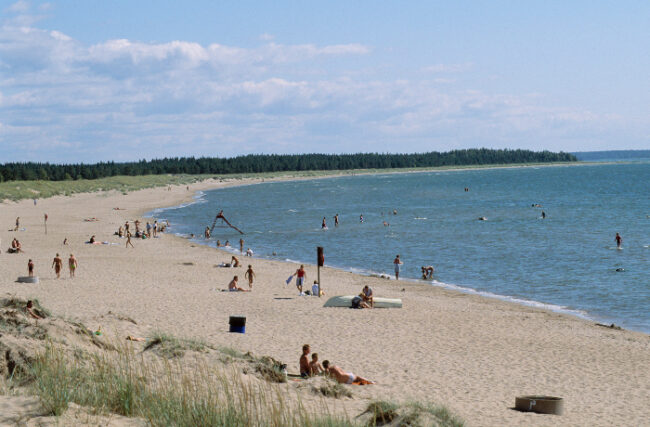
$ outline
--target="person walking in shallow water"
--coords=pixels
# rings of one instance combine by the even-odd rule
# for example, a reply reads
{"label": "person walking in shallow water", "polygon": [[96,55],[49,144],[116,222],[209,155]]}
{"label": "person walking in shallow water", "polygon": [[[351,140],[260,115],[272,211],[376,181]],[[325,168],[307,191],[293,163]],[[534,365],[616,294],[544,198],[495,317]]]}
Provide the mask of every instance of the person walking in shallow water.
{"label": "person walking in shallow water", "polygon": [[616,243],[618,248],[620,249],[622,244],[622,238],[618,232],[617,231],[615,238]]}

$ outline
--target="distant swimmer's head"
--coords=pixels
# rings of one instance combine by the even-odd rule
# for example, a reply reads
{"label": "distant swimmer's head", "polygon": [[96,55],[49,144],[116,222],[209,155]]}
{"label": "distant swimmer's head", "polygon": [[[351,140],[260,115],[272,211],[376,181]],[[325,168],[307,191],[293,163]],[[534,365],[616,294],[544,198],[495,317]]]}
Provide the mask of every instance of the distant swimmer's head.
{"label": "distant swimmer's head", "polygon": [[623,268],[616,268],[615,271],[618,272],[623,272],[626,270]]}

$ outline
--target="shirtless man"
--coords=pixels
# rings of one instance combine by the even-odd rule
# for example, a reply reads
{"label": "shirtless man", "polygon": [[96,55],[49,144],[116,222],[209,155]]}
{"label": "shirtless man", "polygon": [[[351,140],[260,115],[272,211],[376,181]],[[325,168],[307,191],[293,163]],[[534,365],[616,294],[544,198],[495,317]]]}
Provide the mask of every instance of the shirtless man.
{"label": "shirtless man", "polygon": [[204,233],[204,235],[205,239],[209,239],[211,234],[210,233],[210,228],[206,226]]}
{"label": "shirtless man", "polygon": [[18,230],[20,226],[20,217],[17,217],[16,220],[15,224],[15,228],[14,231],[18,231]]}
{"label": "shirtless man", "polygon": [[31,258],[30,260],[29,258],[28,263],[28,275],[29,277],[33,277],[34,275],[34,264]]}
{"label": "shirtless man", "polygon": [[71,255],[70,253],[69,261],[68,259],[69,265],[70,276],[71,278],[75,277],[75,271],[78,266],[78,264],[77,260],[72,253]]}
{"label": "shirtless man", "polygon": [[300,370],[300,376],[304,378],[308,377],[312,375],[312,369],[309,361],[308,356],[311,350],[309,344],[304,344],[302,348],[302,354],[300,358],[299,364]]}
{"label": "shirtless man", "polygon": [[251,288],[252,290],[253,281],[255,274],[252,268],[252,265],[248,265],[248,268],[245,274],[245,278],[247,278],[249,283],[249,288]]}
{"label": "shirtless man", "polygon": [[622,242],[622,238],[618,232],[617,232],[615,237],[616,245],[617,243],[617,248],[621,248]]}
{"label": "shirtless man", "polygon": [[326,218],[324,217],[323,216],[321,228],[323,229],[327,229],[328,228],[326,224]]}
{"label": "shirtless man", "polygon": [[373,293],[372,289],[368,286],[366,284],[362,290],[362,292],[358,295],[362,298],[363,302],[369,303],[370,304],[370,308],[374,308],[374,300]]}
{"label": "shirtless man", "polygon": [[238,259],[238,258],[233,255],[231,259],[231,265],[234,267],[240,267],[240,263]]}
{"label": "shirtless man", "polygon": [[338,227],[339,223],[339,214],[337,213],[334,217],[334,221],[335,227]]}
{"label": "shirtless man", "polygon": [[244,249],[244,240],[240,238],[239,242],[240,246],[240,253],[243,254],[244,252],[243,247]]}
{"label": "shirtless man", "polygon": [[323,363],[323,367],[326,373],[330,375],[340,383],[345,384],[351,384],[353,383],[361,385],[370,384],[375,384],[374,382],[364,378],[351,373],[344,372],[341,368],[335,365],[330,366],[330,362],[326,359]]}
{"label": "shirtless man", "polygon": [[434,268],[431,266],[423,266],[421,267],[422,275],[422,279],[426,280],[427,279],[431,279],[434,272]]}
{"label": "shirtless man", "polygon": [[55,270],[55,272],[58,280],[60,278],[60,274],[62,267],[62,260],[59,255],[58,252],[53,260],[52,266]]}
{"label": "shirtless man", "polygon": [[229,284],[228,286],[229,291],[234,292],[238,291],[243,292],[249,292],[249,290],[246,290],[238,286],[238,276],[234,276],[232,280]]}

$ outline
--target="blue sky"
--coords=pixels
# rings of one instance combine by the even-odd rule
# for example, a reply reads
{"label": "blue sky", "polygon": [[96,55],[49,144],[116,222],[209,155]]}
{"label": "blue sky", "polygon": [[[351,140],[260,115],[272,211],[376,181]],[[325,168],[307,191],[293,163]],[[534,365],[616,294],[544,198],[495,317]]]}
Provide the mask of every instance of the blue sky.
{"label": "blue sky", "polygon": [[86,162],[181,156],[231,156],[250,153],[284,153],[417,152],[475,147],[544,149],[570,151],[650,148],[650,1],[451,1],[327,1],[222,2],[208,1],[0,1],[0,162],[15,161]]}

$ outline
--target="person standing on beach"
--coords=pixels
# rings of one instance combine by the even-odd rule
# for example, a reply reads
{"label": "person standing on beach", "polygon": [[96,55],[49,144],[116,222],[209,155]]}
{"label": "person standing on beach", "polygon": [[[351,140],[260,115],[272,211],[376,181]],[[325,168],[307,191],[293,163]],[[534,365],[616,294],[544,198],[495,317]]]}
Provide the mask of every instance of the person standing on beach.
{"label": "person standing on beach", "polygon": [[337,213],[334,217],[334,221],[335,227],[338,227],[339,223],[339,214]]}
{"label": "person standing on beach", "polygon": [[249,283],[249,288],[252,289],[253,282],[255,275],[255,274],[252,268],[252,265],[248,265],[248,268],[245,274],[245,278],[247,278]]}
{"label": "person standing on beach", "polygon": [[240,253],[243,254],[244,252],[243,247],[244,249],[244,241],[241,237],[239,241],[240,247]]}
{"label": "person standing on beach", "polygon": [[14,231],[18,231],[18,230],[20,226],[20,217],[17,217],[16,220],[15,224],[15,228]]}
{"label": "person standing on beach", "polygon": [[75,277],[75,271],[78,266],[78,263],[76,259],[73,254],[70,254],[69,261],[68,259],[69,265],[70,276],[71,278]]}
{"label": "person standing on beach", "polygon": [[30,260],[29,258],[28,263],[28,275],[29,277],[33,277],[34,275],[34,264],[31,258]]}
{"label": "person standing on beach", "polygon": [[54,259],[53,260],[52,266],[54,269],[57,277],[55,278],[59,279],[60,278],[60,274],[62,267],[62,261],[58,253],[57,253]]}
{"label": "person standing on beach", "polygon": [[403,263],[400,258],[400,257],[399,253],[394,260],[393,262],[394,264],[394,268],[396,280],[399,280],[399,277],[400,267]]}
{"label": "person standing on beach", "polygon": [[127,230],[126,235],[127,239],[125,248],[126,247],[127,249],[130,244],[133,249],[134,247],[134,246],[131,241],[131,235],[130,231]]}
{"label": "person standing on beach", "polygon": [[618,248],[620,249],[622,244],[622,238],[618,232],[617,231],[615,238],[616,243]]}
{"label": "person standing on beach", "polygon": [[306,273],[304,269],[304,265],[301,265],[299,269],[297,269],[293,276],[297,276],[296,280],[296,284],[301,296],[303,293],[303,285],[306,278]]}

